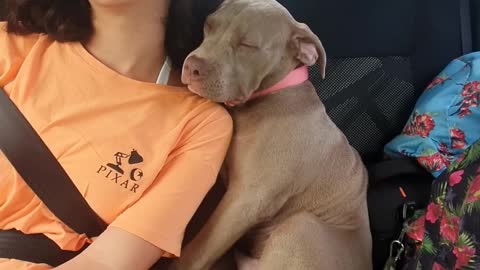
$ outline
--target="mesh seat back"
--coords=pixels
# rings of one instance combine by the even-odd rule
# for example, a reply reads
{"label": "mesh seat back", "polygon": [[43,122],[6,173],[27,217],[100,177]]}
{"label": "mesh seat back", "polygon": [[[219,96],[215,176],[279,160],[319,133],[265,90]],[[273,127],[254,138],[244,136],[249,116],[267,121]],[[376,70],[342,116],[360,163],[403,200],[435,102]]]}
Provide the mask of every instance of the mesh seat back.
{"label": "mesh seat back", "polygon": [[311,78],[332,119],[346,135],[354,147],[360,152],[367,163],[379,160],[382,156],[382,146],[401,131],[418,97],[428,83],[448,62],[462,54],[461,47],[459,2],[448,0],[406,0],[402,1],[388,0],[381,1],[373,0],[358,1],[354,0],[329,1],[325,0],[279,0],[283,5],[287,7],[298,21],[307,23],[323,42],[329,57],[326,79],[322,81],[319,77],[318,66],[311,67]]}

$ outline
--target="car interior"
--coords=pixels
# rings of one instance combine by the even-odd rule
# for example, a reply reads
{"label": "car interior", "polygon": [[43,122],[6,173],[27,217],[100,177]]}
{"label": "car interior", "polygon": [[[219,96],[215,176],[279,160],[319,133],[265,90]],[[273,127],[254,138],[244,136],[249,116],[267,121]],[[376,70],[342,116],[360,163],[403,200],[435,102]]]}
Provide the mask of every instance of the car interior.
{"label": "car interior", "polygon": [[[294,16],[298,21],[306,23],[321,39],[328,55],[326,79],[321,80],[318,66],[310,67],[310,79],[315,85],[319,96],[324,103],[331,118],[345,134],[351,143],[361,154],[368,168],[383,159],[383,146],[402,130],[418,98],[431,80],[452,60],[470,51],[480,51],[480,0],[404,0],[400,1],[388,0],[338,0],[334,1],[318,0],[279,0]],[[409,194],[417,193],[423,195],[427,204],[429,197],[430,183],[406,177],[390,182],[370,184],[368,199],[374,246],[374,269],[382,269],[386,259],[391,238],[384,238],[383,224],[389,222],[384,204],[389,202],[400,204],[407,199],[399,196],[398,187],[400,186]],[[190,228],[197,227],[202,224],[208,209],[214,206],[222,189],[218,184],[212,191],[191,223]],[[190,229],[185,241],[190,240],[195,231]]]}
{"label": "car interior", "polygon": [[[308,0],[300,1],[280,0],[298,20],[307,23],[321,39],[327,51],[328,59],[326,79],[320,80],[318,69],[312,68],[310,74],[312,80],[332,119],[346,135],[351,143],[361,154],[368,169],[383,158],[383,146],[402,130],[415,104],[416,100],[431,80],[452,60],[471,51],[480,51],[480,1],[476,0],[465,1],[457,0],[428,0],[382,1],[370,0],[362,1],[342,0],[338,1]],[[398,190],[400,186],[409,194],[417,193],[415,197],[421,196],[425,198],[424,204],[428,203],[430,188],[430,181],[405,177],[389,182],[370,184],[368,197],[370,218],[374,243],[374,269],[382,269],[388,255],[391,239],[384,237],[386,225],[391,221],[385,206],[392,203],[401,205],[403,200]],[[471,41],[474,47],[469,48]]]}

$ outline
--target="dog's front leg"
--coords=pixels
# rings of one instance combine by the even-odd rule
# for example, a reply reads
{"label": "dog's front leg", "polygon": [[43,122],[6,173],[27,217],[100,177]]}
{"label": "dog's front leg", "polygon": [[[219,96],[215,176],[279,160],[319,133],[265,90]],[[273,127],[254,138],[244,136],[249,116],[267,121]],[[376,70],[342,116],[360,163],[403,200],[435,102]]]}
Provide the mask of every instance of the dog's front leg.
{"label": "dog's front leg", "polygon": [[281,190],[263,189],[255,191],[245,190],[231,186],[217,208],[201,231],[183,251],[181,258],[172,265],[171,269],[182,270],[209,270],[212,265],[224,254],[251,228],[261,222],[271,218],[273,214],[277,212],[287,200],[287,196],[281,196],[284,192]]}

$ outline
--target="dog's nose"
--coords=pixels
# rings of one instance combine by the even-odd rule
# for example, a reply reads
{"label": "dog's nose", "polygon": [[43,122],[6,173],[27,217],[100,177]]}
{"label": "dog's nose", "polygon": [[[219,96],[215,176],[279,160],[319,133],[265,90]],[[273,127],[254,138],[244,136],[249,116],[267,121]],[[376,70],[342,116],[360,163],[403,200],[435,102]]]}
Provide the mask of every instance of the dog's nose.
{"label": "dog's nose", "polygon": [[186,77],[187,81],[197,81],[201,80],[206,77],[207,69],[206,61],[203,59],[196,56],[190,56],[186,61],[184,66],[183,75]]}

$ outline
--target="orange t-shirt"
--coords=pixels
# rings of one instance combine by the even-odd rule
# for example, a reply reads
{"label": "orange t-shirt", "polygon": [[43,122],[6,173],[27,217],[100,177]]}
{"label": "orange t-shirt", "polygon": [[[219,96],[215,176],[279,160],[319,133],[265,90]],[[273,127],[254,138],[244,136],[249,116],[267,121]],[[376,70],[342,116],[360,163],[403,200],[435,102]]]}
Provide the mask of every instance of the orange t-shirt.
{"label": "orange t-shirt", "polygon": [[[231,118],[223,108],[196,96],[183,89],[136,81],[122,76],[105,66],[92,56],[78,43],[60,43],[52,41],[43,35],[19,36],[5,33],[5,24],[0,24],[0,84],[46,143],[92,208],[109,224],[129,232],[151,243],[174,256],[179,256],[183,235],[187,224],[208,191],[214,183],[230,142],[232,127]],[[0,152],[0,230],[16,229],[28,234],[43,233],[65,250],[79,250],[90,239],[76,233],[59,221],[41,202],[25,183],[4,156]],[[49,267],[11,260],[1,259],[0,269],[45,269]],[[32,155],[31,162],[43,162]]]}

